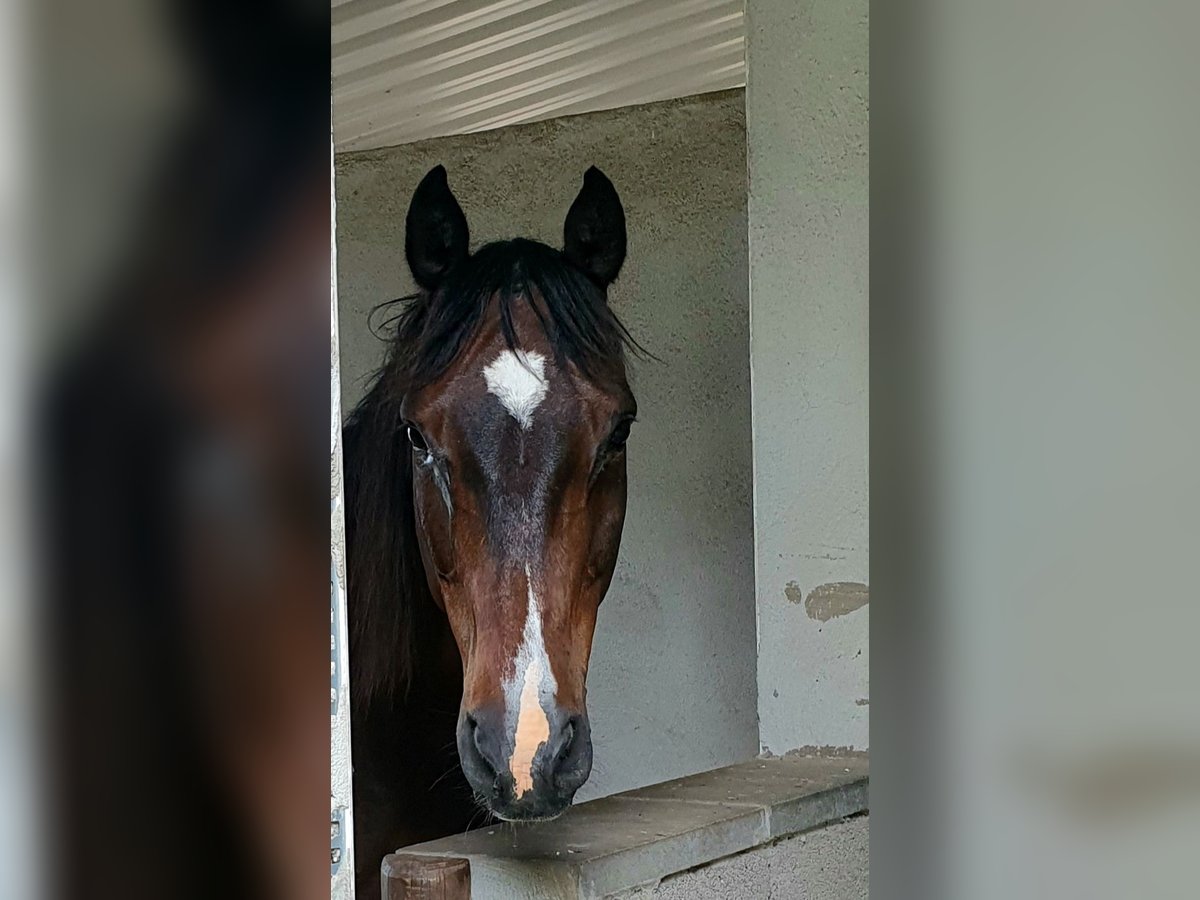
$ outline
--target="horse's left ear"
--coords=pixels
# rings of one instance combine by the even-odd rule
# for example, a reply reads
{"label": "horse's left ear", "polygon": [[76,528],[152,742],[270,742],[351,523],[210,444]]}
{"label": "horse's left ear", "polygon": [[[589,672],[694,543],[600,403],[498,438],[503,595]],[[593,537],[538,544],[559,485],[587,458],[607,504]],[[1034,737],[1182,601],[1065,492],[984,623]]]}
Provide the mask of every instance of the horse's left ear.
{"label": "horse's left ear", "polygon": [[564,254],[567,260],[587,274],[600,288],[607,288],[617,277],[626,255],[626,228],[623,208],[613,184],[597,167],[593,166],[585,173],[583,186],[568,212],[564,226]]}

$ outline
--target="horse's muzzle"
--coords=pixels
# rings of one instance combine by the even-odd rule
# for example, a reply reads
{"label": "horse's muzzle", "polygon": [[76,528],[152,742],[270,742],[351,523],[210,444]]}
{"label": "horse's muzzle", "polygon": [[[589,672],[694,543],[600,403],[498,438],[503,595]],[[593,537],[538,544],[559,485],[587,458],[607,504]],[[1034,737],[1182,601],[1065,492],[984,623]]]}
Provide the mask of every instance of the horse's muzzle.
{"label": "horse's muzzle", "polygon": [[591,772],[592,748],[587,714],[556,709],[547,714],[548,737],[539,744],[526,773],[521,763],[514,764],[513,736],[502,705],[480,708],[460,715],[457,738],[458,750],[463,771],[476,794],[498,818],[509,821],[535,821],[555,818],[569,807],[577,790],[585,783]]}

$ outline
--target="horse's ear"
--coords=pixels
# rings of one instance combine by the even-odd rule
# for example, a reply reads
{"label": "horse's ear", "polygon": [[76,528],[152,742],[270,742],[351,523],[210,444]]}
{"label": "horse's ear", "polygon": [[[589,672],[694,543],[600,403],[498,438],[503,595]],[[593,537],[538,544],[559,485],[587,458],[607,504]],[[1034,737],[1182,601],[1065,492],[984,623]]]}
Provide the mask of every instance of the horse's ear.
{"label": "horse's ear", "polygon": [[583,186],[568,212],[564,226],[564,254],[567,260],[587,274],[600,288],[606,288],[617,277],[626,255],[626,229],[624,211],[613,184],[597,167],[593,166],[585,173]]}
{"label": "horse's ear", "polygon": [[432,291],[440,285],[448,272],[468,256],[469,234],[466,217],[448,185],[445,167],[439,164],[426,174],[414,192],[406,217],[405,247],[407,260],[414,279],[422,288]]}

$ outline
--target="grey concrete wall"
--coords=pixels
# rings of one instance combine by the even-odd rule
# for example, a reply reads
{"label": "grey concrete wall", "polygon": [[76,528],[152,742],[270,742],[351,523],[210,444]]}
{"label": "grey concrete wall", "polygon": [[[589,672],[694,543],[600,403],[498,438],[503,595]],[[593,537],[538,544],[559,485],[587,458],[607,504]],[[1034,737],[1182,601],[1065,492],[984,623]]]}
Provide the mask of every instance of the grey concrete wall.
{"label": "grey concrete wall", "polygon": [[620,559],[612,589],[601,610],[588,686],[596,765],[581,800],[743,760],[757,752],[746,238],[745,137],[742,92],[731,92],[337,157],[338,251],[344,406],[348,411],[361,396],[364,378],[378,365],[384,347],[367,330],[367,311],[378,302],[413,290],[403,258],[403,219],[413,188],[429,167],[442,162],[471,225],[473,242],[523,235],[560,245],[563,218],[589,164],[597,164],[612,178],[625,204],[629,231],[629,258],[612,294],[613,306],[634,335],[661,360],[635,363],[633,376],[640,414],[629,449],[630,503]]}
{"label": "grey concrete wall", "polygon": [[756,557],[759,652],[758,666],[760,731],[763,748],[778,753],[804,746],[866,747],[868,742],[868,191],[868,0],[829,4],[788,0],[747,0],[747,97]]}
{"label": "grey concrete wall", "polygon": [[869,895],[869,816],[863,815],[781,840],[667,879],[654,887],[620,894],[621,900],[865,900]]}

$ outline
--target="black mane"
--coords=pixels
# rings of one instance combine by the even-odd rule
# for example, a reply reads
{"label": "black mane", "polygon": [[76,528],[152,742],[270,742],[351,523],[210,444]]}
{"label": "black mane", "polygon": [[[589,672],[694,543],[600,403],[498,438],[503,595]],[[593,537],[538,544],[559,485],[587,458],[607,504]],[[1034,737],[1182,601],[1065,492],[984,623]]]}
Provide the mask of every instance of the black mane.
{"label": "black mane", "polygon": [[423,639],[436,632],[436,608],[429,593],[417,543],[411,489],[411,452],[402,437],[401,403],[408,392],[432,382],[446,370],[479,329],[490,304],[498,301],[502,333],[510,348],[516,349],[513,304],[528,303],[538,318],[559,364],[571,363],[590,378],[621,369],[626,348],[641,350],[608,306],[605,292],[554,249],[536,241],[516,239],[484,245],[454,269],[435,293],[420,293],[384,305],[401,305],[387,359],[374,376],[367,394],[352,413],[344,430],[350,635],[353,693],[360,710],[372,699],[403,696],[417,673]]}

